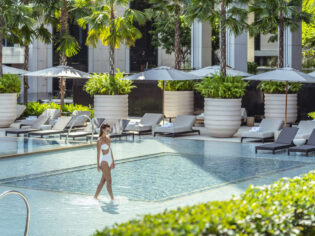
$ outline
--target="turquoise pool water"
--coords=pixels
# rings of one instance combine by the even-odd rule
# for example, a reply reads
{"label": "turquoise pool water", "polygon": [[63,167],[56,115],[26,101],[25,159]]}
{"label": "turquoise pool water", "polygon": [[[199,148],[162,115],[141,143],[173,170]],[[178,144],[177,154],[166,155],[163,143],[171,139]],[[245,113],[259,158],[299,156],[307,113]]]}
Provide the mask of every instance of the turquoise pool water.
{"label": "turquoise pool water", "polygon": [[[273,159],[241,157],[229,156],[212,156],[172,153],[160,153],[135,160],[118,162],[112,173],[113,183],[113,191],[115,195],[127,197],[129,200],[150,201],[158,201],[170,199],[188,194],[192,192],[206,190],[227,184],[236,182],[259,176],[266,175],[277,171],[304,166],[305,162]],[[62,169],[55,171],[48,171],[21,177],[4,179],[0,180],[0,185],[6,185],[26,188],[93,195],[98,184],[101,175],[96,170],[96,165],[86,165],[78,167]],[[106,188],[104,188],[102,194],[106,194]]]}
{"label": "turquoise pool water", "polygon": [[67,145],[64,140],[43,139],[35,138],[13,137],[0,137],[0,157],[3,156],[9,155],[22,154],[39,151],[57,148],[76,145],[78,144],[82,144],[82,143],[70,141]]}

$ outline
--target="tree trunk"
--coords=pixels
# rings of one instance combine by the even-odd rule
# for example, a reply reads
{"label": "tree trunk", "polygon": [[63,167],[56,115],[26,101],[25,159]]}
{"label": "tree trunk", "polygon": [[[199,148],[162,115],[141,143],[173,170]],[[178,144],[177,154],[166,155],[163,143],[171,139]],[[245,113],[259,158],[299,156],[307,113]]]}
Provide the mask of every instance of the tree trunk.
{"label": "tree trunk", "polygon": [[[29,69],[29,46],[27,43],[25,46],[24,65],[24,70],[28,71]],[[26,76],[24,76],[24,104],[27,104],[28,100],[28,87],[29,89],[28,81],[28,77]]]}
{"label": "tree trunk", "polygon": [[177,17],[175,24],[175,40],[174,44],[175,54],[175,69],[180,69],[181,59],[181,55],[180,57],[181,52],[180,47],[180,23],[181,25],[180,18],[179,10],[176,14],[176,19]]}
{"label": "tree trunk", "polygon": [[[61,9],[60,22],[60,38],[61,38],[68,33],[68,17],[67,4],[66,0],[63,0],[63,8]],[[60,110],[62,111],[63,106],[64,102],[64,96],[66,88],[65,87],[65,78],[60,78]],[[67,64],[67,58],[64,51],[63,53],[61,50],[60,55],[60,59],[59,64],[62,65],[66,66]]]}
{"label": "tree trunk", "polygon": [[283,68],[284,66],[284,20],[283,13],[284,12],[280,11],[279,20],[280,20],[279,25],[279,51],[278,66],[279,68]]}
{"label": "tree trunk", "polygon": [[2,19],[0,19],[0,77],[2,77],[3,73],[2,67],[2,63],[3,59],[2,61],[2,57],[3,43],[2,45],[3,38],[2,31],[1,33],[2,27]]}
{"label": "tree trunk", "polygon": [[223,75],[226,76],[226,9],[225,0],[222,0],[221,5],[221,15],[220,28],[221,40],[220,45],[221,56],[220,65],[220,69]]}
{"label": "tree trunk", "polygon": [[[114,76],[115,74],[115,45],[112,43],[111,42],[109,55],[110,69],[110,75]],[[113,34],[115,30],[115,26],[114,24],[115,16],[114,7],[115,6],[111,5],[111,9],[110,22],[111,22],[110,33]]]}

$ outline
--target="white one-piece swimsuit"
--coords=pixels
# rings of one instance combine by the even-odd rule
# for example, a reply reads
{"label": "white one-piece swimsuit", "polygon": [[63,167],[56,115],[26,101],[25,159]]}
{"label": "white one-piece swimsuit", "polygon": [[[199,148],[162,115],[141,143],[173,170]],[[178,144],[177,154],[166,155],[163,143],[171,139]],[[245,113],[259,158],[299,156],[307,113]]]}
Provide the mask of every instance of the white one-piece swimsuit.
{"label": "white one-piece swimsuit", "polygon": [[101,148],[103,151],[107,151],[108,149],[108,153],[103,155],[101,161],[102,163],[103,161],[107,162],[109,167],[111,167],[112,163],[112,159],[110,147],[106,144],[102,144],[101,147]]}

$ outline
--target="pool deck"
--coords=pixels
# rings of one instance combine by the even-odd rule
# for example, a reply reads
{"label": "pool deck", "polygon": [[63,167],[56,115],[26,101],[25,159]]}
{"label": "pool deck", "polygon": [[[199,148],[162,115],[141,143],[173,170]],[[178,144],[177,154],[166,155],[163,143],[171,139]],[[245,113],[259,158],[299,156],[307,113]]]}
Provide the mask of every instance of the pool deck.
{"label": "pool deck", "polygon": [[[222,155],[239,155],[254,158],[265,158],[304,162],[306,164],[301,167],[270,173],[231,184],[225,185],[206,191],[199,191],[186,196],[160,202],[130,201],[117,195],[114,203],[108,200],[106,191],[104,188],[99,201],[94,200],[92,196],[61,192],[47,191],[14,187],[14,188],[1,183],[1,179],[32,174],[45,171],[75,167],[85,165],[95,164],[95,157],[82,156],[79,148],[68,150],[72,155],[62,155],[62,152],[47,152],[46,154],[15,157],[0,160],[0,193],[12,189],[20,191],[26,195],[30,202],[31,212],[30,235],[91,235],[97,230],[101,230],[106,226],[110,226],[116,223],[120,223],[147,214],[159,213],[167,209],[176,209],[177,207],[191,205],[203,202],[228,199],[245,191],[249,185],[263,185],[270,184],[282,177],[292,177],[303,174],[315,169],[315,156],[306,157],[298,155],[287,156],[285,152],[274,155],[264,152],[254,155],[254,148],[257,143],[248,143],[240,144],[240,138],[236,137],[229,139],[215,139],[208,136],[206,132],[202,131],[202,135],[193,135],[176,138],[176,142],[171,138],[145,136],[140,138],[136,138],[135,142],[118,141],[113,143],[113,150],[116,160],[124,160],[135,156],[152,154],[164,152],[177,152],[190,153],[190,147],[179,145],[187,139],[200,140],[206,143],[199,153],[209,153],[215,148],[220,150],[218,158]],[[24,231],[25,215],[25,209],[23,201],[12,195],[0,200],[0,235],[22,235]],[[242,130],[249,129],[245,126]],[[0,132],[0,137],[4,135]]]}

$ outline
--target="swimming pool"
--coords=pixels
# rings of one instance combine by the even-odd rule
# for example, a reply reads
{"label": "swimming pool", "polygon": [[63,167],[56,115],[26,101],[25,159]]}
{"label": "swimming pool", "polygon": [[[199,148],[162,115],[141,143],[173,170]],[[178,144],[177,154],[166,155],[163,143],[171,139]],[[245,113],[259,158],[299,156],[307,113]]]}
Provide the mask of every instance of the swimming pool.
{"label": "swimming pool", "polygon": [[[159,153],[157,154],[144,156],[136,159],[121,161],[117,163],[116,168],[112,173],[113,183],[113,191],[115,195],[126,197],[130,200],[141,201],[161,201],[183,196],[193,192],[202,191],[264,175],[270,174],[276,171],[286,170],[292,168],[302,167],[307,164],[299,161],[276,160],[272,159],[224,156],[219,158],[212,156],[197,155],[173,153]],[[93,195],[98,184],[101,174],[96,171],[96,165],[93,164],[72,168],[61,169],[56,171],[51,171],[0,180],[0,185],[6,185],[18,187],[72,193]],[[104,188],[102,193],[106,193],[106,188]]]}
{"label": "swimming pool", "polygon": [[82,144],[82,142],[75,142],[71,141],[66,144],[64,140],[50,139],[46,139],[18,137],[0,137],[0,157],[4,156],[29,153],[59,148],[64,147],[71,147],[77,145]]}

